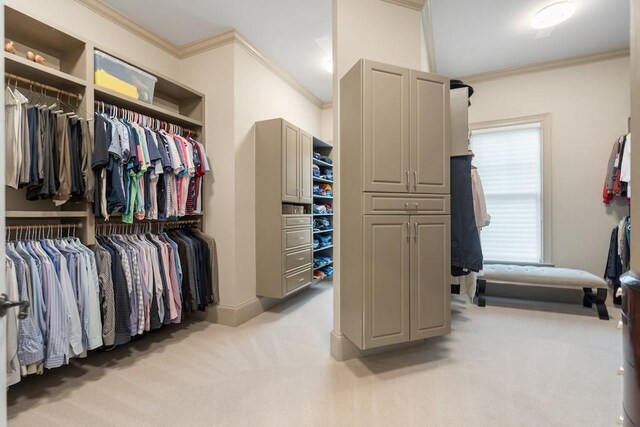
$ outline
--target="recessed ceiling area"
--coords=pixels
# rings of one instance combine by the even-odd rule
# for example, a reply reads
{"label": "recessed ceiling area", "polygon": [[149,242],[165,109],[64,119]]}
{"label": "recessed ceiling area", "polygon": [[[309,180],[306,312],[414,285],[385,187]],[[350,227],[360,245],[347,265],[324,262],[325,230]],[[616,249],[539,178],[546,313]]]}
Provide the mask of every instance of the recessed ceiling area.
{"label": "recessed ceiling area", "polygon": [[103,0],[107,4],[154,33],[179,46],[187,44],[235,28],[268,57],[291,75],[324,102],[330,102],[332,98],[332,76],[327,70],[327,63],[331,58],[331,0],[262,0],[258,1],[236,0],[192,0],[188,1],[162,0]]}
{"label": "recessed ceiling area", "polygon": [[430,10],[437,72],[452,77],[461,77],[482,73],[619,50],[629,47],[630,22],[629,17],[629,0],[574,0],[575,12],[569,19],[554,27],[542,30],[532,28],[532,18],[539,10],[560,0],[484,0],[480,1],[460,0],[430,0]]}

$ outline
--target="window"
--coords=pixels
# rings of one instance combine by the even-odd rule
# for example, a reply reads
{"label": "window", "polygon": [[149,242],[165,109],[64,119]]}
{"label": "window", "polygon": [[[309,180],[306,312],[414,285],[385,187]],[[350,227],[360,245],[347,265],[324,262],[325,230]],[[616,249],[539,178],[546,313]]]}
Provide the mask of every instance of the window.
{"label": "window", "polygon": [[488,212],[491,216],[491,224],[481,231],[481,241],[485,260],[501,262],[544,263],[543,225],[542,132],[542,122],[521,125],[496,127],[473,131],[471,138],[471,146],[475,156],[473,164],[478,167],[485,194]]}

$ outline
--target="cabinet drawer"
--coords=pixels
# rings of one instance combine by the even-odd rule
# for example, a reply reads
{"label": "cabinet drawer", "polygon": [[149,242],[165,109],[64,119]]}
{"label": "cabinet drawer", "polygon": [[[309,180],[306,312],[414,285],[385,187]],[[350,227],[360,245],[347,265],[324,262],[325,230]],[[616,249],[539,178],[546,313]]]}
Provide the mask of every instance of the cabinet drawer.
{"label": "cabinet drawer", "polygon": [[386,194],[364,194],[364,214],[396,214],[400,213],[415,214],[448,214],[450,211],[450,196],[446,195],[441,195],[401,196]]}
{"label": "cabinet drawer", "polygon": [[295,228],[309,226],[312,224],[312,220],[311,215],[282,215],[282,229]]}
{"label": "cabinet drawer", "polygon": [[297,230],[287,230],[283,231],[282,248],[283,251],[297,248],[305,246],[310,245],[311,241],[311,227],[303,229]]}
{"label": "cabinet drawer", "polygon": [[289,272],[304,266],[311,265],[313,260],[312,249],[310,246],[309,248],[298,251],[283,253],[282,257],[283,259],[283,271],[288,274]]}
{"label": "cabinet drawer", "polygon": [[304,270],[283,276],[283,284],[285,289],[285,293],[289,293],[299,288],[307,285],[312,282],[312,268],[310,267]]}

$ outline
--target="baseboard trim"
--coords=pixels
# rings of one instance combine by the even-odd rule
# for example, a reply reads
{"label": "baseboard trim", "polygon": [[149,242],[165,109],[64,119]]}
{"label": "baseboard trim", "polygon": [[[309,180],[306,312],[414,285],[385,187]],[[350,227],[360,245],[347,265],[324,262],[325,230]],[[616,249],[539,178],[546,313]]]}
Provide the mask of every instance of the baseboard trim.
{"label": "baseboard trim", "polygon": [[254,318],[283,301],[274,298],[256,297],[238,306],[217,305],[213,307],[204,314],[203,319],[210,322],[222,324],[227,326],[236,327]]}
{"label": "baseboard trim", "polygon": [[378,348],[363,350],[360,349],[356,346],[345,336],[332,330],[330,334],[330,351],[331,355],[335,360],[340,362],[349,360],[383,353],[395,350],[418,346],[424,344],[426,340],[421,340],[387,346]]}

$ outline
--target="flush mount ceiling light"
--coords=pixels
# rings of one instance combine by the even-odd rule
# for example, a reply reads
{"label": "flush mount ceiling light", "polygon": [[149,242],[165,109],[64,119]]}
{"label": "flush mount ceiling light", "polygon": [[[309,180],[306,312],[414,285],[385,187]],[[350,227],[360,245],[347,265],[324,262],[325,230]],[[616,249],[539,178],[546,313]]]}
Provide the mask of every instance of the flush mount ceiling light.
{"label": "flush mount ceiling light", "polygon": [[538,11],[533,18],[531,24],[534,29],[543,29],[555,26],[565,21],[572,16],[575,11],[575,3],[568,1],[564,1],[562,2],[554,3]]}

